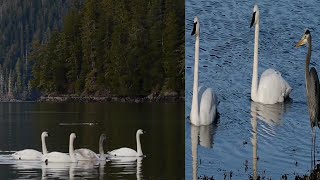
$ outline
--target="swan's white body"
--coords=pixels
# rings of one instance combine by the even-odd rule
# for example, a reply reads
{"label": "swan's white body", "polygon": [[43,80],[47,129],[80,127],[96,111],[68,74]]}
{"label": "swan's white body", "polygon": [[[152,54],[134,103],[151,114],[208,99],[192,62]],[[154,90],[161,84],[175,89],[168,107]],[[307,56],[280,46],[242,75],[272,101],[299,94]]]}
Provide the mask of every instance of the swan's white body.
{"label": "swan's white body", "polygon": [[73,144],[75,137],[77,136],[73,133],[70,134],[69,145],[69,155],[65,153],[57,152],[53,152],[46,154],[42,156],[41,161],[48,163],[55,162],[77,162],[76,156],[74,150]]}
{"label": "swan's white body", "polygon": [[52,152],[50,153],[49,153],[45,155],[43,155],[41,160],[44,162],[49,162],[47,163],[56,162],[75,162],[77,161],[72,161],[72,160],[69,154],[60,152]]}
{"label": "swan's white body", "polygon": [[200,32],[199,21],[198,17],[195,17],[194,22],[194,28],[192,34],[195,34],[196,39],[195,48],[195,55],[194,76],[193,91],[192,104],[190,117],[191,121],[191,123],[197,126],[206,125],[208,125],[212,123],[216,116],[217,109],[217,98],[212,89],[210,88],[206,88],[202,86],[198,89],[199,83],[199,58],[200,38],[199,40]]}
{"label": "swan's white body", "polygon": [[137,147],[137,151],[134,150],[130,148],[124,147],[125,148],[121,148],[108,152],[108,155],[119,157],[139,157],[143,156],[143,153],[141,147],[140,139],[140,135],[143,134],[143,130],[139,129],[136,133],[136,139]]}
{"label": "swan's white body", "polygon": [[42,153],[36,150],[32,149],[27,149],[19,151],[18,151],[12,154],[12,157],[17,160],[40,160],[42,156]]}
{"label": "swan's white body", "polygon": [[48,135],[48,133],[47,132],[43,132],[41,135],[42,149],[42,153],[36,150],[31,149],[27,149],[19,151],[16,152],[12,154],[12,157],[17,160],[40,160],[43,154],[47,154],[47,150],[46,146],[45,139]]}
{"label": "swan's white body", "polygon": [[91,150],[86,148],[76,149],[75,151],[76,155],[76,159],[80,161],[105,161],[106,159],[105,155],[104,154],[103,143],[106,138],[105,134],[103,134],[100,136],[99,143],[99,148],[100,158],[96,153]]}
{"label": "swan's white body", "polygon": [[258,83],[258,55],[259,37],[260,19],[260,15],[259,10],[256,4],[253,11],[254,13],[251,25],[255,24],[255,33],[254,52],[253,75],[252,80],[251,95],[251,99],[255,102],[266,104],[274,104],[279,102],[283,102],[291,93],[292,89],[288,83],[282,78],[281,73],[273,69],[268,69],[262,73],[259,84]]}
{"label": "swan's white body", "polygon": [[80,161],[96,161],[100,160],[100,158],[96,153],[89,149],[85,148],[79,148],[81,149],[76,149],[75,151],[76,155],[76,159]]}
{"label": "swan's white body", "polygon": [[130,148],[124,147],[125,148],[121,148],[108,152],[109,155],[116,156],[137,156],[137,151],[134,150]]}

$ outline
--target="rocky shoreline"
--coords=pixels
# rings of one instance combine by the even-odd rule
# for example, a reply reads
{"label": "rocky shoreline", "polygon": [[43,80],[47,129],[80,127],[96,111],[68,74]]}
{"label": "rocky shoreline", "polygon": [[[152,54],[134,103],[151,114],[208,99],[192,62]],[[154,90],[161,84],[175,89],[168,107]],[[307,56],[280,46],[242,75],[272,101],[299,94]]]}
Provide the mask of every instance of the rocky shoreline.
{"label": "rocky shoreline", "polygon": [[40,102],[115,102],[130,103],[134,103],[155,102],[167,102],[171,103],[176,102],[184,102],[185,98],[175,93],[171,93],[171,94],[160,95],[156,94],[151,94],[147,96],[113,96],[89,96],[69,95],[53,95],[41,96],[35,101]]}

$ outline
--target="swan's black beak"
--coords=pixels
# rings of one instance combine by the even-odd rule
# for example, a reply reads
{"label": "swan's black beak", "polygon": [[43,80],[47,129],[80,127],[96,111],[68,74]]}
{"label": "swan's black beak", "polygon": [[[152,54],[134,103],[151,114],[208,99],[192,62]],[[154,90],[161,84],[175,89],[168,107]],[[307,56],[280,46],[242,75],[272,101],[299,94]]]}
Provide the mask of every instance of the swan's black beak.
{"label": "swan's black beak", "polygon": [[255,16],[256,12],[254,12],[253,15],[252,20],[250,25],[250,29],[252,27],[255,21]]}
{"label": "swan's black beak", "polygon": [[197,23],[196,21],[193,25],[193,29],[191,35],[194,35],[196,31],[196,27]]}

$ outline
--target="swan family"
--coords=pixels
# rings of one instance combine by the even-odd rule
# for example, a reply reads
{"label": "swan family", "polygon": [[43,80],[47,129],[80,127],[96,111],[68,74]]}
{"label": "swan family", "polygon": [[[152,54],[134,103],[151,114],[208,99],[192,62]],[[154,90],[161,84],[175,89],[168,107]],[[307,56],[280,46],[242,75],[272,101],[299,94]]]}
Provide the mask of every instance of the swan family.
{"label": "swan family", "polygon": [[12,158],[18,160],[24,160],[41,161],[47,163],[45,164],[57,162],[62,163],[84,161],[93,161],[97,162],[101,161],[105,161],[109,158],[115,157],[119,158],[124,157],[143,157],[142,149],[140,139],[140,135],[144,134],[144,131],[142,129],[137,129],[136,135],[137,151],[126,147],[107,152],[107,156],[104,152],[103,145],[106,139],[106,135],[101,133],[99,140],[99,154],[97,154],[91,150],[86,148],[74,149],[74,141],[76,137],[76,133],[71,133],[69,137],[69,149],[68,153],[58,152],[54,151],[52,152],[48,152],[46,144],[45,138],[49,136],[48,132],[44,132],[41,134],[42,152],[32,149],[27,149],[15,152],[16,153],[11,154]]}

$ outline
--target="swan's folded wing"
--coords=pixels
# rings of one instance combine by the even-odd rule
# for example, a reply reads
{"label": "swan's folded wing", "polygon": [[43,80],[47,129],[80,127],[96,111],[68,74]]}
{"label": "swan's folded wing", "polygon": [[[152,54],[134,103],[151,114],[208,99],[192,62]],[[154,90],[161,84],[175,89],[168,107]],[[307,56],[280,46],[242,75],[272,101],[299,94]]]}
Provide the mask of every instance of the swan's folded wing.
{"label": "swan's folded wing", "polygon": [[281,75],[281,73],[273,69],[268,69],[262,73],[259,84],[258,91],[260,102],[262,102],[265,104],[273,104],[279,102],[283,102],[285,98],[287,98],[291,92],[293,90],[292,89],[289,84],[285,81]]}
{"label": "swan's folded wing", "polygon": [[121,149],[112,150],[114,151],[109,151],[108,154],[112,156],[117,156],[130,157],[137,156],[137,152],[135,150],[128,148],[119,148]]}
{"label": "swan's folded wing", "polygon": [[75,150],[76,156],[77,158],[77,154],[83,157],[83,159],[78,159],[81,160],[95,160],[99,159],[98,155],[96,153],[89,149],[83,148],[79,149],[77,149]]}
{"label": "swan's folded wing", "polygon": [[72,162],[70,156],[68,154],[59,152],[52,152],[47,154],[46,154],[42,156],[41,161],[46,162],[44,161],[51,162]]}
{"label": "swan's folded wing", "polygon": [[14,159],[21,160],[40,160],[42,155],[42,153],[38,151],[31,149],[26,149],[24,150],[18,151],[12,154],[12,156]]}
{"label": "swan's folded wing", "polygon": [[202,95],[200,103],[200,112],[199,110],[201,123],[203,125],[207,125],[212,123],[215,117],[216,113],[216,108],[217,104],[216,97],[211,88],[207,88],[202,94]]}

